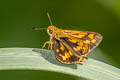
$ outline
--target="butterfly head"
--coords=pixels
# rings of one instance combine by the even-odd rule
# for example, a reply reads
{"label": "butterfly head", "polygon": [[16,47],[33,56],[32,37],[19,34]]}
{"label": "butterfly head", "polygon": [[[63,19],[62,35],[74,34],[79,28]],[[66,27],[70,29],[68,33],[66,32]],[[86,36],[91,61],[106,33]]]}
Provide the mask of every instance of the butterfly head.
{"label": "butterfly head", "polygon": [[52,25],[53,26],[49,26],[47,29],[48,34],[51,36],[54,32],[54,31],[56,28],[56,27]]}

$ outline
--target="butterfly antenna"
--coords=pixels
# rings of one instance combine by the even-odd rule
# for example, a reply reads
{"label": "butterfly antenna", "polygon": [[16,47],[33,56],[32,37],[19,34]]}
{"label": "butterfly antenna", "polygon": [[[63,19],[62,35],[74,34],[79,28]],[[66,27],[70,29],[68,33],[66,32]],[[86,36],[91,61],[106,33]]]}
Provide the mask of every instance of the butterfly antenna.
{"label": "butterfly antenna", "polygon": [[47,15],[51,25],[53,25],[52,21],[48,12],[47,11]]}
{"label": "butterfly antenna", "polygon": [[[53,25],[52,21],[48,12],[47,11],[47,15],[51,25]],[[42,30],[47,28],[40,28],[34,27],[31,29],[36,30]]]}
{"label": "butterfly antenna", "polygon": [[43,30],[47,28],[41,28],[35,27],[31,29],[36,30]]}

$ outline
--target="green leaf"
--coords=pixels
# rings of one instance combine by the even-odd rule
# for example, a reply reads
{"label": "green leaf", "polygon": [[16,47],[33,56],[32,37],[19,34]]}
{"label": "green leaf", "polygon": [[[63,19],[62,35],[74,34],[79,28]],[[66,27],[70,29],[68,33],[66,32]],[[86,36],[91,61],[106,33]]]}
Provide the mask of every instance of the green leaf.
{"label": "green leaf", "polygon": [[[78,64],[71,64],[73,65],[62,64],[58,61],[56,59],[53,52],[47,60],[45,59],[48,55],[49,51],[44,49],[40,53],[40,49],[26,48],[1,48],[0,51],[0,70],[34,70],[43,72],[44,71],[48,71],[44,73],[48,74],[46,73],[49,72],[57,72],[57,74],[59,73],[72,75],[77,77],[82,78],[85,80],[90,80],[88,79],[97,80],[120,80],[120,69],[114,67],[99,61],[88,58],[88,60],[86,62],[82,63],[84,65]],[[1,73],[3,71],[0,71],[0,75]]]}

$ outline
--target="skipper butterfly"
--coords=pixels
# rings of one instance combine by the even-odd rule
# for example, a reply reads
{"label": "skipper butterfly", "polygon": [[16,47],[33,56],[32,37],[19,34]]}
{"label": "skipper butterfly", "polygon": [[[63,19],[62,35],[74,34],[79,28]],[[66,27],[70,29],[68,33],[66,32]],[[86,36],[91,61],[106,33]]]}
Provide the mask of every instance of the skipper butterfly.
{"label": "skipper butterfly", "polygon": [[[101,41],[102,39],[102,35],[101,35],[98,33],[94,32],[80,31],[70,30],[66,30],[60,29],[53,25],[49,15],[49,13],[47,13],[49,20],[51,24],[51,26],[48,26],[47,31],[50,36],[50,40],[45,42],[42,48],[42,49],[46,46],[47,42],[49,44],[48,49],[50,49],[49,56],[51,53],[53,49],[55,54],[56,59],[62,63],[67,64],[76,64],[81,62],[85,62],[87,59],[86,55],[95,48],[96,48]],[[33,28],[36,30],[42,29],[40,28]]]}

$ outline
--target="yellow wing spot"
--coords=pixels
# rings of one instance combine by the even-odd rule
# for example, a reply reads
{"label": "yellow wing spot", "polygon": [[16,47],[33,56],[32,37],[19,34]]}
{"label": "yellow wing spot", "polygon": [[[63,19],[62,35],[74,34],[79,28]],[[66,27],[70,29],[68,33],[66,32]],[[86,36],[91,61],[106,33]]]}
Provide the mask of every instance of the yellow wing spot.
{"label": "yellow wing spot", "polygon": [[88,45],[85,45],[82,49],[82,53],[85,54],[88,52]]}
{"label": "yellow wing spot", "polygon": [[69,33],[73,32],[70,30],[64,30],[64,32]]}
{"label": "yellow wing spot", "polygon": [[82,52],[84,55],[86,52],[86,48],[84,46]]}
{"label": "yellow wing spot", "polygon": [[88,40],[84,41],[86,44],[89,44],[90,42],[91,41]]}
{"label": "yellow wing spot", "polygon": [[80,35],[72,35],[73,37],[82,38],[86,35],[78,34]]}
{"label": "yellow wing spot", "polygon": [[70,57],[69,53],[66,52],[65,55],[66,58],[69,58]]}
{"label": "yellow wing spot", "polygon": [[71,34],[78,33],[80,32],[77,31],[71,31]]}
{"label": "yellow wing spot", "polygon": [[73,34],[77,33],[81,35],[87,35],[89,33],[85,32],[75,31],[72,31],[71,34]]}
{"label": "yellow wing spot", "polygon": [[61,57],[63,58],[61,59],[66,60],[66,57],[64,56]]}
{"label": "yellow wing spot", "polygon": [[81,46],[77,46],[77,50],[79,50],[79,52],[82,47]]}
{"label": "yellow wing spot", "polygon": [[62,47],[59,48],[63,51],[64,51],[64,48]]}
{"label": "yellow wing spot", "polygon": [[90,41],[93,43],[95,43],[97,41],[94,39]]}
{"label": "yellow wing spot", "polygon": [[77,46],[72,48],[76,51],[81,51],[79,50],[83,47],[79,46]]}
{"label": "yellow wing spot", "polygon": [[82,56],[79,57],[79,62],[81,62],[82,58]]}
{"label": "yellow wing spot", "polygon": [[73,39],[69,39],[70,42],[74,43],[78,42],[77,41]]}
{"label": "yellow wing spot", "polygon": [[56,49],[56,52],[59,52],[59,49]]}
{"label": "yellow wing spot", "polygon": [[70,51],[69,52],[69,53],[72,57],[73,53]]}
{"label": "yellow wing spot", "polygon": [[94,38],[94,34],[89,34],[88,37],[92,39]]}
{"label": "yellow wing spot", "polygon": [[75,47],[72,48],[76,51],[77,51],[79,50]]}
{"label": "yellow wing spot", "polygon": [[61,56],[63,60],[66,60],[66,57],[60,54],[58,55]]}
{"label": "yellow wing spot", "polygon": [[60,53],[59,56],[62,56]]}
{"label": "yellow wing spot", "polygon": [[78,44],[79,46],[83,46],[83,42],[81,41],[79,41]]}

